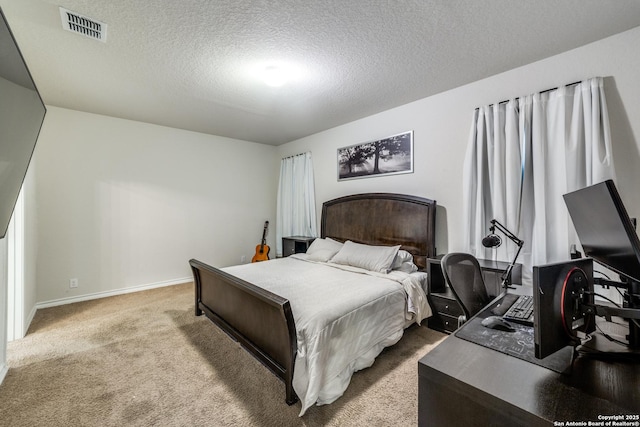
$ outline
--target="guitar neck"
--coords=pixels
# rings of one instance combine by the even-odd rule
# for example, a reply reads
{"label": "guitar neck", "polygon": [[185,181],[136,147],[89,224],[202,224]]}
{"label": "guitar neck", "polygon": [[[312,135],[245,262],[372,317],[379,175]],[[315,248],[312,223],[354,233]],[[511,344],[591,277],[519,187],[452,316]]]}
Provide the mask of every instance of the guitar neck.
{"label": "guitar neck", "polygon": [[266,235],[269,223],[270,222],[266,221],[264,226],[263,233],[261,241],[260,250],[260,252],[262,252],[264,247],[266,244]]}

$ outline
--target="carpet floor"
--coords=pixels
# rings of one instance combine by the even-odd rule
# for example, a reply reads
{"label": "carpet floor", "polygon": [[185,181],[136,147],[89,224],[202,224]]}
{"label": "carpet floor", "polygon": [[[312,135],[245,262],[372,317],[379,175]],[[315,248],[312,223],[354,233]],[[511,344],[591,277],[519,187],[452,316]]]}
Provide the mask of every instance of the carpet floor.
{"label": "carpet floor", "polygon": [[5,426],[363,426],[417,426],[418,360],[444,339],[445,335],[421,326],[410,327],[398,344],[383,351],[372,367],[356,373],[344,395],[332,404],[310,408],[303,417],[298,417],[300,403],[290,406],[284,403],[284,384],[205,317],[194,317],[193,283],[145,291],[38,310],[25,338],[8,343],[8,373],[0,387],[0,425]]}

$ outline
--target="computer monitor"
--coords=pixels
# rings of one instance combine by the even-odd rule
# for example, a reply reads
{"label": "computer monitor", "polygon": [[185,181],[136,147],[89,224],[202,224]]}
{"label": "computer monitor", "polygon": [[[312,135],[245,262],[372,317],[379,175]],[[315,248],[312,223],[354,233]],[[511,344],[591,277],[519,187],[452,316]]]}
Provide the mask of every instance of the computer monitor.
{"label": "computer monitor", "polygon": [[606,181],[564,195],[565,202],[586,256],[587,256],[619,274],[624,281],[616,286],[625,289],[623,308],[615,310],[596,306],[596,314],[619,315],[629,319],[629,327],[628,344],[631,349],[640,349],[640,323],[639,319],[640,307],[640,241],[613,181]]}
{"label": "computer monitor", "polygon": [[593,291],[593,262],[589,257],[565,262],[556,263],[533,267],[534,323],[534,348],[536,358],[542,359],[567,346],[578,346],[581,342],[577,332],[592,333],[595,329],[595,316],[587,311],[586,307],[594,302]]}
{"label": "computer monitor", "polygon": [[612,180],[607,181],[578,190],[564,195],[564,199],[572,221],[586,256],[590,257],[612,270],[633,281],[640,282],[640,242],[622,201]]}

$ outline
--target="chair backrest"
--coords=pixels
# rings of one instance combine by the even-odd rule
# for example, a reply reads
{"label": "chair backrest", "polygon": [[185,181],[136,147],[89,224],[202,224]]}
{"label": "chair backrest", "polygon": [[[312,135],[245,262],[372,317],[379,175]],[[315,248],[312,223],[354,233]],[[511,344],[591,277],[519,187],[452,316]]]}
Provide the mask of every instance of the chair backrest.
{"label": "chair backrest", "polygon": [[491,301],[486,289],[482,274],[482,271],[477,260],[473,255],[465,253],[451,253],[444,256],[441,261],[441,265],[444,276],[447,283],[451,288],[456,299],[461,305],[467,320],[480,311]]}

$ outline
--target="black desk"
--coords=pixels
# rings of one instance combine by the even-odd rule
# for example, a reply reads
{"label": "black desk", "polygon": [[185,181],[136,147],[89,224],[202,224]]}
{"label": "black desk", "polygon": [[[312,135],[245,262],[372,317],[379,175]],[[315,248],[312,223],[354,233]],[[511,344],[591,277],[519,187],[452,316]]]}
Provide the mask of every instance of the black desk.
{"label": "black desk", "polygon": [[579,357],[574,363],[570,374],[562,374],[499,351],[464,340],[453,334],[419,361],[419,426],[517,426],[560,425],[569,421],[606,422],[602,417],[616,415],[640,425],[640,363],[606,362],[590,358]]}

